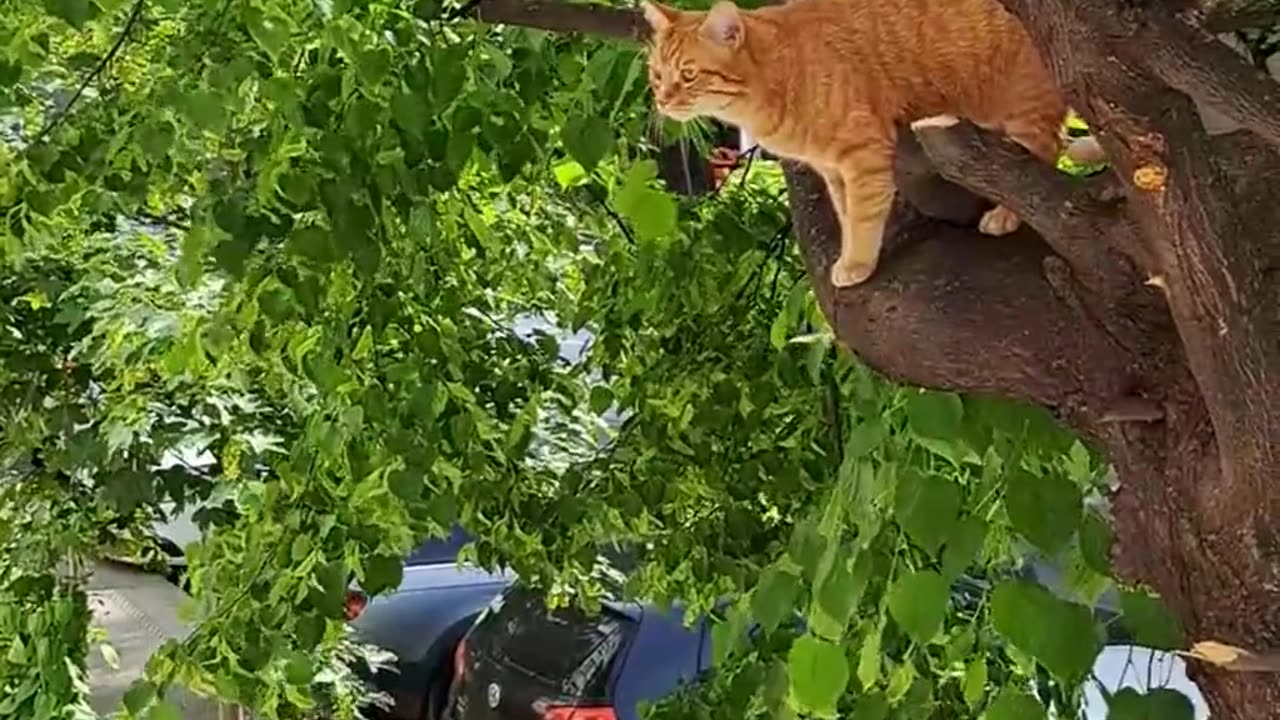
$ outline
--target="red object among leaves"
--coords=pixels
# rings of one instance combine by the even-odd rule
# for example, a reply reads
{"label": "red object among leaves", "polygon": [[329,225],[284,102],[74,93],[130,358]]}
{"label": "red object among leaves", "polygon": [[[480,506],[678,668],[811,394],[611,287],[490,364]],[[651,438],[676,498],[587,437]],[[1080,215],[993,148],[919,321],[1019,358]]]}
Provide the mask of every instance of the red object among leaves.
{"label": "red object among leaves", "polygon": [[740,165],[741,155],[736,149],[722,146],[714,148],[709,159],[714,187],[719,188],[734,170]]}
{"label": "red object among leaves", "polygon": [[347,621],[351,621],[357,618],[364,610],[368,602],[368,597],[361,591],[353,589],[347,591],[344,606],[344,615]]}
{"label": "red object among leaves", "polygon": [[543,720],[618,720],[612,707],[585,707],[563,706],[554,706],[546,708],[543,712]]}

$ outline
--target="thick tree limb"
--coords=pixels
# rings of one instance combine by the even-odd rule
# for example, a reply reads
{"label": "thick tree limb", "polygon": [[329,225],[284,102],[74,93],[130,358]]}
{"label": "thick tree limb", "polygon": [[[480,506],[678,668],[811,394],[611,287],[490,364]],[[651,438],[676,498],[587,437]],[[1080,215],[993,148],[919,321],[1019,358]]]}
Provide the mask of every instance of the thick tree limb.
{"label": "thick tree limb", "polygon": [[1171,87],[1197,99],[1203,99],[1215,109],[1280,147],[1280,84],[1207,32],[1169,17],[1153,16],[1151,26],[1142,30],[1125,45],[1132,54],[1130,58],[1142,57],[1153,73]]}
{"label": "thick tree limb", "polygon": [[1106,408],[1085,399],[1123,396],[1131,387],[1127,354],[1101,326],[1082,324],[1080,313],[1058,298],[1040,270],[1049,250],[1026,229],[1010,237],[994,238],[922,216],[903,202],[898,204],[885,238],[889,241],[876,274],[866,284],[836,291],[825,278],[839,250],[836,222],[823,186],[811,171],[795,163],[785,164],[798,239],[806,257],[817,296],[841,340],[857,351],[862,359],[890,377],[920,385],[1025,398],[1074,416],[1078,422],[1100,417]]}

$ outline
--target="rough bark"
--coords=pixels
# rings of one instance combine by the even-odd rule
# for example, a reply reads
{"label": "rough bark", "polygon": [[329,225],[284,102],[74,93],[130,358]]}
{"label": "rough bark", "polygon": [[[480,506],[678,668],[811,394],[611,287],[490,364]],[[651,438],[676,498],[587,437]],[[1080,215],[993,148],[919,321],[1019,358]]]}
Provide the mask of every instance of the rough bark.
{"label": "rough bark", "polygon": [[[1100,136],[1115,172],[1083,182],[1044,167],[1010,142],[967,124],[903,134],[898,161],[899,197],[878,273],[864,285],[835,292],[826,278],[839,246],[834,216],[819,179],[801,165],[787,165],[795,230],[818,297],[841,342],[882,373],[910,384],[1036,401],[1107,450],[1122,480],[1113,502],[1116,574],[1157,588],[1179,618],[1190,641],[1217,640],[1262,654],[1280,650],[1280,191],[1280,86],[1212,38],[1203,22],[1217,30],[1280,14],[1270,0],[1161,3],[1118,0],[1001,0],[1027,27],[1069,100]],[[1280,715],[1280,674],[1227,672],[1193,662],[1189,670],[1208,700],[1215,720],[1260,720]],[[988,199],[1010,204],[1030,225],[1012,236],[990,239],[972,229]],[[1190,97],[1211,103],[1246,130],[1212,138],[1205,133]],[[484,0],[480,17],[549,28],[521,13],[537,6],[514,0]],[[639,37],[634,16],[613,12],[603,32],[598,19],[577,28],[616,37]]]}
{"label": "rough bark", "polygon": [[[918,134],[929,159],[942,175],[1018,210],[1031,226],[1012,238],[992,238],[921,215],[972,216],[971,204],[953,213],[936,197],[939,185],[917,166],[899,182],[904,202],[894,217],[884,268],[866,286],[835,292],[824,278],[836,251],[834,221],[817,180],[803,167],[788,168],[796,226],[818,294],[841,339],[869,363],[899,380],[952,390],[988,392],[1037,401],[1106,448],[1123,482],[1114,500],[1116,569],[1121,578],[1149,583],[1164,595],[1193,641],[1213,639],[1268,653],[1280,646],[1280,315],[1275,279],[1280,263],[1280,194],[1265,179],[1280,177],[1274,125],[1280,118],[1274,83],[1191,25],[1101,0],[1008,0],[1006,4],[1025,22],[1072,103],[1099,133],[1116,169],[1111,178],[1079,183],[1036,164],[1021,150],[968,124]],[[1231,673],[1197,665],[1190,669],[1218,719],[1270,718],[1280,712],[1280,679],[1276,675]],[[1204,133],[1187,93],[1208,99],[1250,131],[1211,139]],[[1118,409],[1145,406],[1144,420],[1114,422]],[[909,140],[898,152],[904,166],[922,162]]]}

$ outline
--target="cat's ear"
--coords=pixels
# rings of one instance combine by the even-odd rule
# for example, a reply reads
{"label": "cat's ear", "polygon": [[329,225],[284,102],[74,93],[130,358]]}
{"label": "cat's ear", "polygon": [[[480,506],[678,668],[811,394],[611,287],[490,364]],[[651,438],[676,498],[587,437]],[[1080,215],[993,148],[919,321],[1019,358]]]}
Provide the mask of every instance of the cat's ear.
{"label": "cat's ear", "polygon": [[641,5],[644,16],[653,31],[656,32],[660,31],[671,25],[676,18],[677,10],[649,0],[642,0]]}
{"label": "cat's ear", "polygon": [[744,25],[742,15],[737,5],[729,0],[720,0],[709,10],[701,27],[702,33],[713,42],[729,48],[736,49],[741,45],[744,35]]}

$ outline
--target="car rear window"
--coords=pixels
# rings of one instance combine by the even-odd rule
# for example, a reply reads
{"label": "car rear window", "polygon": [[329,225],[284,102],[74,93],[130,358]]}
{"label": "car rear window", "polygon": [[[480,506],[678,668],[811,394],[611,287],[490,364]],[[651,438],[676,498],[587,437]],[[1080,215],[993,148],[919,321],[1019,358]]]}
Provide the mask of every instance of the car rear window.
{"label": "car rear window", "polygon": [[481,624],[488,626],[484,643],[509,664],[540,680],[566,697],[589,699],[607,699],[608,681],[613,665],[635,631],[634,622],[605,608],[597,615],[590,615],[575,607],[560,608],[550,612],[538,593],[519,587],[508,590],[499,607]]}
{"label": "car rear window", "polygon": [[414,566],[455,562],[462,547],[472,539],[462,528],[456,526],[451,529],[450,534],[444,538],[429,538],[407,555],[405,562],[406,566]]}

